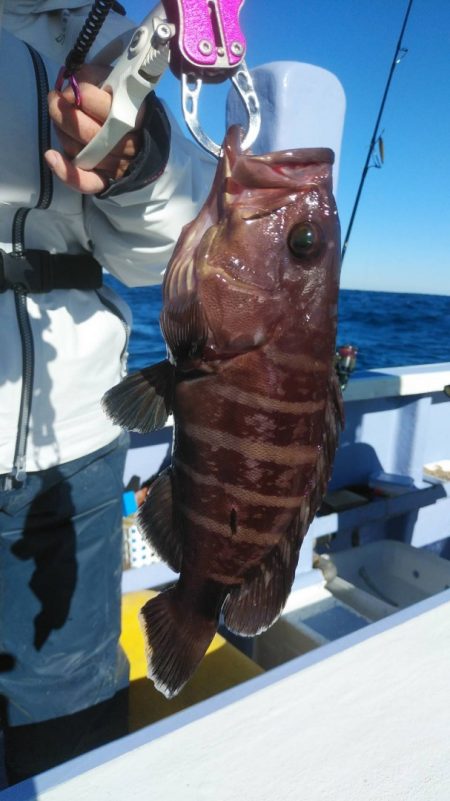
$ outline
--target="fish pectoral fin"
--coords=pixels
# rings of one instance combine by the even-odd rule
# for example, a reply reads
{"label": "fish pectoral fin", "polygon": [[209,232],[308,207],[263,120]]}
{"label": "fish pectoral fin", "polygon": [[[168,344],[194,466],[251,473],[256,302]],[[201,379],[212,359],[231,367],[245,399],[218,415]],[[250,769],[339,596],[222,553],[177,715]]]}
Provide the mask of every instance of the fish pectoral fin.
{"label": "fish pectoral fin", "polygon": [[208,324],[201,303],[196,299],[190,297],[170,301],[163,309],[161,316],[161,326],[165,339],[170,350],[177,362],[187,359],[195,358],[201,354],[208,336]]}
{"label": "fish pectoral fin", "polygon": [[178,528],[174,525],[172,479],[172,471],[170,467],[161,473],[150,486],[149,492],[144,503],[141,507],[138,514],[138,525],[148,543],[157,553],[162,560],[168,564],[170,568],[176,572],[180,572],[181,567],[183,547],[181,534]]}
{"label": "fish pectoral fin", "polygon": [[174,367],[167,359],[156,364],[138,371],[128,376],[117,385],[110,389],[102,398],[102,405],[107,414],[115,423],[128,430],[143,433],[149,433],[163,427],[172,409],[172,403],[174,387]]}
{"label": "fish pectoral fin", "polygon": [[309,513],[303,505],[284,538],[270,552],[263,562],[249,574],[243,584],[232,589],[223,606],[224,624],[233,633],[243,636],[255,636],[268,629],[279,617],[285,605],[293,583],[301,544],[308,525]]}

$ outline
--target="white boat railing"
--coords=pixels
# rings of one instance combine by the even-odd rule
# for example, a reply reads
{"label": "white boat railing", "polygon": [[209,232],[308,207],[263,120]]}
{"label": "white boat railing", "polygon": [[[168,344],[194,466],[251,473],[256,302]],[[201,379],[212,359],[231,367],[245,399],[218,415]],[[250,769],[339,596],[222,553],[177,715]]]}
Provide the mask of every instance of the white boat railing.
{"label": "white boat railing", "polygon": [[[330,491],[367,484],[377,476],[392,477],[392,490],[364,505],[335,511],[316,517],[302,546],[298,573],[306,573],[311,570],[315,543],[320,537],[339,538],[342,548],[350,547],[358,536],[362,543],[388,536],[420,547],[450,537],[450,516],[449,483],[442,482],[430,483],[431,479],[424,474],[424,465],[450,458],[450,399],[444,394],[443,387],[450,384],[450,363],[377,369],[353,375],[344,393],[346,424],[336,458]],[[170,458],[173,422],[170,418],[163,430],[147,437],[135,436],[129,456],[125,476],[126,481],[134,474],[140,475],[143,480],[156,473],[163,461]],[[163,564],[158,563],[126,572],[123,581],[124,591],[162,585],[175,579],[173,572]],[[399,494],[395,483],[400,479],[410,480],[409,491]]]}

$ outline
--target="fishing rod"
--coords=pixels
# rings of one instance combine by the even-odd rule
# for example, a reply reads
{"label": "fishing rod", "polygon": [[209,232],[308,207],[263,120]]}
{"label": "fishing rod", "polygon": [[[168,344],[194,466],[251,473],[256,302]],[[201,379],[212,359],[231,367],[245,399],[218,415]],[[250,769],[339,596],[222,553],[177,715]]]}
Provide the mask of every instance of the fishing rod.
{"label": "fishing rod", "polygon": [[362,192],[369,168],[373,152],[376,145],[380,138],[378,132],[382,115],[395,69],[400,62],[407,51],[402,45],[402,41],[413,2],[413,0],[409,0],[395,52],[382,99],[365,163],[349,222],[342,249],[341,258],[342,263],[347,249],[351,232]]}

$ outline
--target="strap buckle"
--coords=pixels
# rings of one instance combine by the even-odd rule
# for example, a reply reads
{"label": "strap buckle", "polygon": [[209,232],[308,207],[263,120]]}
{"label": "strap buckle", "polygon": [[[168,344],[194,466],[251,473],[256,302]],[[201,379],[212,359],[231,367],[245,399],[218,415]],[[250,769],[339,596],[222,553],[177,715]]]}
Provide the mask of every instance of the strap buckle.
{"label": "strap buckle", "polygon": [[8,289],[16,289],[27,292],[47,292],[50,288],[50,279],[49,254],[47,251],[39,250],[28,251],[24,254],[20,254],[8,253],[0,249],[0,292],[4,292]]}
{"label": "strap buckle", "polygon": [[98,289],[102,284],[102,267],[90,253],[78,254],[52,254],[45,250],[32,249],[26,250],[21,254],[7,253],[0,249],[0,293],[10,289],[22,292],[37,293],[45,293],[57,289],[72,289],[87,290]]}

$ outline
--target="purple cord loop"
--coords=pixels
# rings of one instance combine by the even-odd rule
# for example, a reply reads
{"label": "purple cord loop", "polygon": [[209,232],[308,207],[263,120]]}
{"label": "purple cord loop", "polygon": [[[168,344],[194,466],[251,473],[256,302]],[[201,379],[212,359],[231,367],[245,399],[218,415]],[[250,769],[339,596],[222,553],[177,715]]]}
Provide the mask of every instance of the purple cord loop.
{"label": "purple cord loop", "polygon": [[66,79],[69,83],[75,96],[75,105],[77,108],[81,108],[81,94],[78,82],[75,73],[68,70],[66,66],[62,66],[58,74],[55,85],[55,89],[61,92]]}

